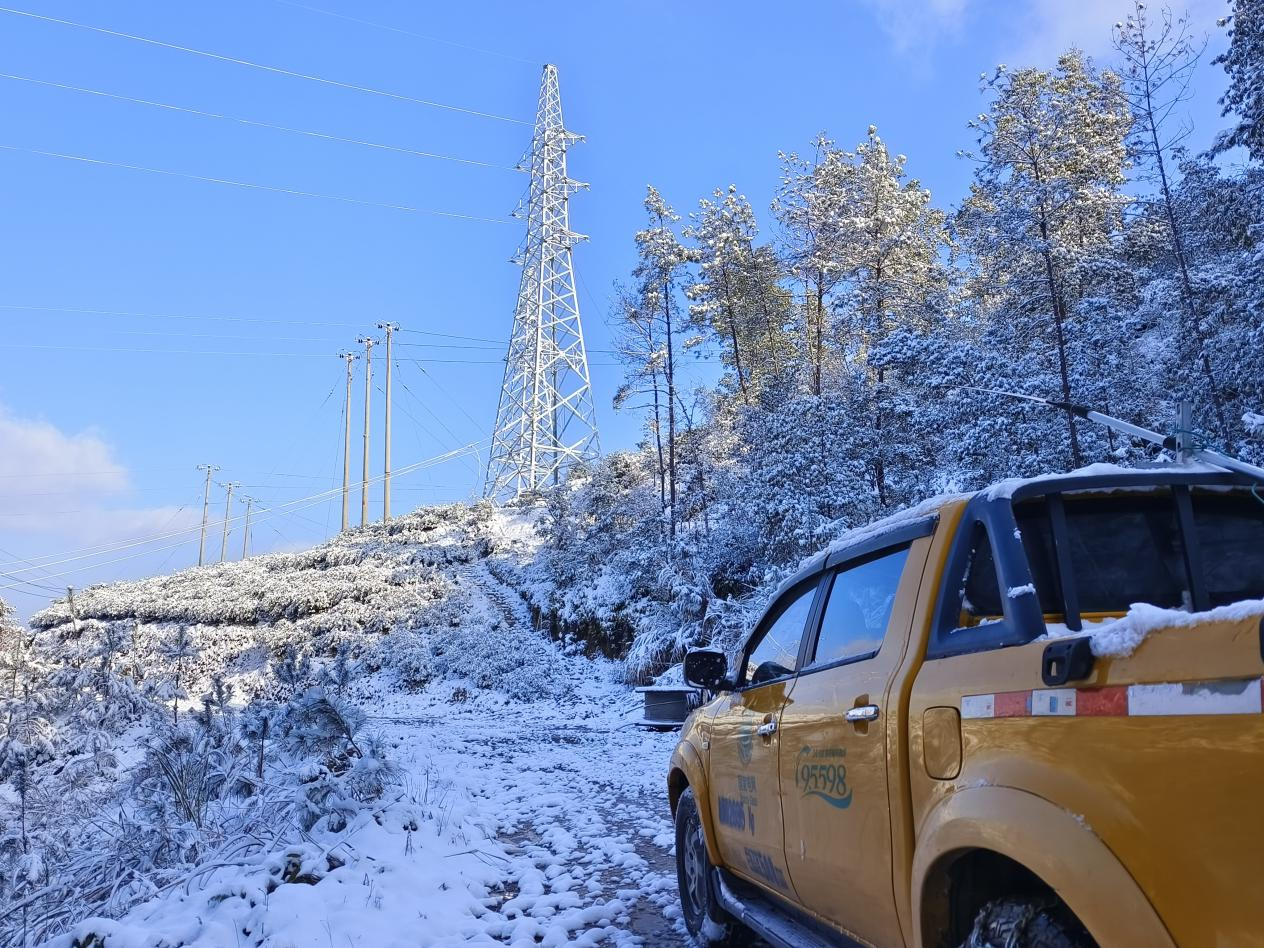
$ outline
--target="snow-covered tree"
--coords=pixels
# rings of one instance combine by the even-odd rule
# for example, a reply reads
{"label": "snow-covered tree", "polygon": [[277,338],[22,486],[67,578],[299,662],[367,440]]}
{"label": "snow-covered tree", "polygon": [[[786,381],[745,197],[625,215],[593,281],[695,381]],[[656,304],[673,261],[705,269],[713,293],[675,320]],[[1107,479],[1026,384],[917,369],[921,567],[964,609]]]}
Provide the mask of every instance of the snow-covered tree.
{"label": "snow-covered tree", "polygon": [[[1077,395],[1077,379],[1093,374],[1092,352],[1078,359],[1071,349],[1071,322],[1081,317],[1077,305],[1117,270],[1116,241],[1127,199],[1122,192],[1128,161],[1125,139],[1132,123],[1118,77],[1109,71],[1100,72],[1077,50],[1064,54],[1053,71],[1030,68],[1011,72],[1001,66],[985,84],[992,96],[989,110],[970,123],[978,134],[977,166],[971,192],[958,215],[957,230],[971,266],[971,290],[1014,363],[1031,357],[1029,380],[1039,388],[1048,377],[1063,401],[1073,402]],[[1070,464],[1078,467],[1085,458],[1073,413],[1066,412]]]}
{"label": "snow-covered tree", "polygon": [[159,655],[172,666],[169,687],[163,688],[162,696],[171,702],[173,724],[178,724],[179,716],[179,701],[188,696],[185,686],[184,672],[186,662],[197,657],[200,650],[193,640],[189,625],[179,624],[173,627],[170,638],[162,643],[159,649]]}
{"label": "snow-covered tree", "polygon": [[649,225],[635,235],[639,262],[632,273],[637,281],[635,292],[624,293],[619,312],[618,355],[628,366],[626,380],[616,394],[616,408],[635,395],[649,395],[651,412],[650,427],[656,443],[663,496],[663,515],[669,538],[676,534],[677,467],[676,462],[677,417],[682,395],[678,387],[677,366],[685,310],[681,299],[683,274],[692,256],[673,230],[681,219],[654,187],[649,186],[644,204]]}
{"label": "snow-covered tree", "polygon": [[732,386],[748,405],[767,377],[778,374],[791,356],[795,347],[790,332],[790,298],[780,283],[780,265],[770,245],[756,246],[758,230],[754,212],[747,199],[732,185],[725,191],[717,189],[711,199],[701,199],[685,235],[696,244],[697,275],[687,288],[693,322],[718,343],[723,364],[732,371]]}
{"label": "snow-covered tree", "polygon": [[781,228],[781,254],[786,267],[803,287],[802,315],[804,352],[809,373],[808,388],[815,395],[822,394],[827,362],[827,343],[832,330],[831,314],[834,290],[842,275],[838,260],[838,219],[845,212],[847,196],[843,184],[848,156],[822,132],[814,141],[812,157],[801,157],[797,152],[781,153],[781,181],[772,208]]}
{"label": "snow-covered tree", "polygon": [[1232,0],[1232,13],[1219,22],[1229,27],[1230,44],[1227,51],[1213,61],[1223,66],[1230,79],[1229,89],[1221,99],[1225,116],[1236,116],[1238,124],[1219,135],[1214,150],[1221,152],[1240,145],[1245,148],[1254,160],[1264,160],[1264,0]]}
{"label": "snow-covered tree", "polygon": [[1208,341],[1205,322],[1191,275],[1192,267],[1185,236],[1188,223],[1179,218],[1173,194],[1175,166],[1179,161],[1179,148],[1193,128],[1173,114],[1190,96],[1189,82],[1205,44],[1196,45],[1188,35],[1188,21],[1164,8],[1156,22],[1142,0],[1134,0],[1134,11],[1114,27],[1114,43],[1122,61],[1121,77],[1134,122],[1128,141],[1136,169],[1158,190],[1150,204],[1156,219],[1162,222],[1179,297],[1175,303],[1183,314],[1179,332],[1194,338],[1189,349],[1196,350],[1205,394],[1221,438],[1229,438],[1232,432],[1220,391]]}
{"label": "snow-covered tree", "polygon": [[909,428],[910,408],[901,394],[895,365],[873,357],[875,351],[892,332],[901,329],[925,329],[947,304],[949,280],[945,259],[947,244],[945,214],[932,206],[930,192],[907,176],[905,155],[892,155],[874,126],[869,127],[867,140],[858,145],[841,168],[845,207],[837,221],[837,265],[842,275],[839,288],[839,332],[848,361],[856,366],[871,435],[870,476],[880,507],[911,501],[911,497],[890,490],[891,465],[899,466],[900,447],[918,439],[919,433]]}

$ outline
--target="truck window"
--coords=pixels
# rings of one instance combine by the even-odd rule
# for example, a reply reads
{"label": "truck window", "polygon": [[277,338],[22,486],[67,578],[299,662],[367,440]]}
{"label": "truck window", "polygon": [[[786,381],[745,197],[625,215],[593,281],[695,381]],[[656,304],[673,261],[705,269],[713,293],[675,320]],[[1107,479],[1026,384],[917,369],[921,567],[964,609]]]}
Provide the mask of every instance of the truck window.
{"label": "truck window", "polygon": [[[1185,559],[1186,538],[1182,535],[1175,499],[1168,491],[1142,496],[1064,496],[1071,567],[1082,613],[1123,614],[1135,603],[1143,602],[1167,608],[1191,608],[1193,597]],[[1195,491],[1192,496],[1195,532],[1202,568],[1199,579],[1211,607],[1264,596],[1264,506],[1247,492],[1211,493]],[[1063,612],[1063,594],[1047,501],[1043,498],[1016,504],[1015,516],[1044,614],[1057,615]]]}
{"label": "truck window", "polygon": [[[1169,608],[1188,606],[1191,600],[1175,503],[1170,493],[1136,497],[1064,497],[1071,564],[1082,613],[1124,613],[1137,601]],[[1016,505],[1015,514],[1044,614],[1062,613],[1062,593],[1047,505],[1043,499]]]}
{"label": "truck window", "polygon": [[879,651],[894,607],[896,593],[908,556],[908,546],[856,565],[845,567],[833,576],[812,657],[806,667],[811,668],[874,655]]}
{"label": "truck window", "polygon": [[753,648],[748,646],[743,682],[754,685],[791,674],[795,671],[800,644],[819,581],[814,579],[786,594],[765,619],[753,638]]}
{"label": "truck window", "polygon": [[1195,493],[1193,497],[1194,521],[1202,554],[1203,578],[1210,603],[1214,607],[1247,599],[1264,598],[1264,502],[1249,494],[1213,494]]}
{"label": "truck window", "polygon": [[982,523],[975,523],[973,532],[970,556],[963,587],[964,594],[959,625],[963,627],[974,627],[986,620],[999,619],[1003,614],[996,565],[989,537],[986,529]]}

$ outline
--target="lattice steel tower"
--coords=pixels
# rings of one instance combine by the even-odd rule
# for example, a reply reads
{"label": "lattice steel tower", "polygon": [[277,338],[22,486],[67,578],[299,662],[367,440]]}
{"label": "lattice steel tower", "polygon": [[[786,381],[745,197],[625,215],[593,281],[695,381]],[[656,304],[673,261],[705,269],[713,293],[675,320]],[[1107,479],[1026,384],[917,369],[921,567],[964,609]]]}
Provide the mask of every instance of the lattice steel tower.
{"label": "lattice steel tower", "polygon": [[572,247],[586,237],[569,229],[569,195],[588,186],[567,177],[567,148],[584,137],[564,129],[556,65],[544,66],[532,145],[522,167],[532,175],[525,203],[527,234],[513,262],[523,266],[484,491],[486,496],[499,500],[560,482],[574,463],[597,456],[598,438],[572,260]]}

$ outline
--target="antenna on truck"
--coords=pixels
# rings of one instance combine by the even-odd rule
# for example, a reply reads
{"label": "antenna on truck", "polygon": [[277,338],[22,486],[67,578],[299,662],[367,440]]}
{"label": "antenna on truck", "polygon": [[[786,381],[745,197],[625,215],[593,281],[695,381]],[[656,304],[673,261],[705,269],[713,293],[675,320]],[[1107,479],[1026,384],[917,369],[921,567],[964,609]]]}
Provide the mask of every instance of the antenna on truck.
{"label": "antenna on truck", "polygon": [[1130,423],[1084,406],[1062,401],[1056,401],[1020,393],[970,386],[963,386],[969,390],[1025,400],[1071,413],[1077,416],[1102,425],[1122,434],[1152,443],[1169,450],[1176,451],[1182,460],[1189,458],[1199,460],[1249,477],[1264,484],[1264,469],[1213,450],[1196,447],[1189,436],[1188,409],[1183,403],[1181,429],[1177,435],[1165,435]]}

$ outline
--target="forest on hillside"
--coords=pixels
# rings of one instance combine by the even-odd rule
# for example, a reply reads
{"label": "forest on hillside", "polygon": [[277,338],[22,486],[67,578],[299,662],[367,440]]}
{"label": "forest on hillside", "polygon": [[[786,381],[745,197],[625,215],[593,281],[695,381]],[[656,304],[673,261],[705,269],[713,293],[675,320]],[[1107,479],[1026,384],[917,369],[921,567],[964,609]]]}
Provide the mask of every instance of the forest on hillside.
{"label": "forest on hillside", "polygon": [[[1205,43],[1181,17],[1140,4],[1114,28],[1114,57],[1100,65],[1072,48],[1050,69],[1001,67],[981,80],[981,111],[968,122],[976,134],[971,191],[955,208],[940,208],[909,170],[917,162],[896,151],[873,126],[854,148],[821,134],[803,152],[783,152],[777,194],[763,222],[737,186],[721,187],[683,214],[651,185],[645,198],[646,225],[635,237],[638,260],[614,313],[626,375],[615,404],[645,417],[645,436],[638,452],[610,454],[546,499],[548,610],[564,634],[632,623],[632,672],[656,672],[693,642],[734,640],[761,601],[759,591],[842,530],[935,494],[977,488],[997,479],[1108,461],[1129,465],[1152,456],[1152,449],[1058,411],[980,390],[1002,390],[1086,405],[1159,430],[1173,430],[1180,399],[1192,401],[1197,441],[1249,459],[1264,459],[1260,411],[1264,401],[1264,3],[1239,0],[1226,20],[1230,49],[1215,60],[1226,72],[1225,129],[1207,154],[1184,147],[1192,130],[1182,106]],[[688,390],[679,367],[702,353],[719,358],[725,373],[714,389]]]}

